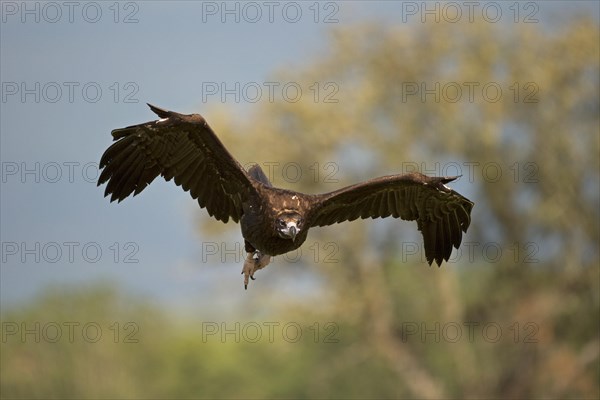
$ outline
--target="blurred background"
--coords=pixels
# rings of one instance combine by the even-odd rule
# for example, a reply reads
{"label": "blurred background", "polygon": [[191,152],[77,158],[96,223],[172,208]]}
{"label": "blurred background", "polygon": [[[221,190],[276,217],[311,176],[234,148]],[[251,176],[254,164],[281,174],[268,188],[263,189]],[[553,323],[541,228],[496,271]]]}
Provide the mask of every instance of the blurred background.
{"label": "blurred background", "polygon": [[[2,2],[0,31],[1,83],[0,137],[1,145],[0,395],[5,398],[592,398],[600,397],[599,285],[600,167],[599,3],[586,1],[520,2],[232,2]],[[325,192],[372,177],[417,170],[430,175],[463,175],[451,186],[475,202],[470,229],[448,263],[439,268],[427,266],[416,224],[392,219],[360,221],[313,230],[299,251],[276,258],[244,292],[240,273],[244,256],[239,225],[215,222],[180,188],[159,178],[140,195],[112,205],[96,185],[99,158],[111,142],[110,130],[155,119],[145,102],[183,113],[201,113],[241,164],[259,163],[275,185],[311,193]]]}

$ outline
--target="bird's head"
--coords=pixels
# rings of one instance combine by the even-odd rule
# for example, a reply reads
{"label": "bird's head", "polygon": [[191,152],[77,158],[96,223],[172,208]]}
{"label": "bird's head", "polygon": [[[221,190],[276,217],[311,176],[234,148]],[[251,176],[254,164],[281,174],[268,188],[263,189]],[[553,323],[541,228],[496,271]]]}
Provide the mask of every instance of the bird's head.
{"label": "bird's head", "polygon": [[275,228],[278,235],[282,238],[286,239],[290,239],[294,241],[298,233],[302,228],[303,222],[303,218],[297,212],[293,211],[285,211],[279,214],[278,214],[275,220]]}

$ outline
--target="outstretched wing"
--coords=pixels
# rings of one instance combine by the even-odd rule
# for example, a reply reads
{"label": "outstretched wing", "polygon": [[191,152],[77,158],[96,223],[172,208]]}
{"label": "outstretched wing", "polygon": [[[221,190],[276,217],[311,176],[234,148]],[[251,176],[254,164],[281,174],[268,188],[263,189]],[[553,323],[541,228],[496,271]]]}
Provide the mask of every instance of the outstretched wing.
{"label": "outstretched wing", "polygon": [[315,201],[311,215],[308,220],[311,226],[324,226],[360,218],[384,218],[390,216],[407,220],[416,220],[419,229],[423,234],[426,258],[430,265],[435,260],[439,266],[443,260],[448,260],[452,251],[452,246],[458,248],[462,239],[462,232],[466,232],[470,222],[470,214],[474,204],[463,196],[443,185],[452,181],[458,177],[431,177],[418,173],[400,175],[386,176],[343,188],[333,192],[315,196]]}
{"label": "outstretched wing", "polygon": [[148,104],[152,111],[162,119],[111,131],[115,142],[104,152],[99,165],[103,169],[97,185],[107,182],[105,196],[111,195],[111,201],[124,199],[131,194],[137,195],[160,174],[168,181],[172,179],[194,198],[198,200],[200,207],[206,208],[209,214],[226,223],[231,218],[238,223],[242,213],[242,202],[254,189],[247,174],[237,161],[229,153],[203,118],[199,114],[186,115],[164,110]]}

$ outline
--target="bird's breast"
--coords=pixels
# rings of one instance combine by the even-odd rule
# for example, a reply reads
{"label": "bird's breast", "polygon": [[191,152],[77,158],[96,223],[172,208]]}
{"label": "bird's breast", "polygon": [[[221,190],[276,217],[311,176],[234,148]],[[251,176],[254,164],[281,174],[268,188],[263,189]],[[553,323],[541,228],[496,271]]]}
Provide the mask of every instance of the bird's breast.
{"label": "bird's breast", "polygon": [[254,247],[264,253],[273,256],[283,254],[295,250],[303,244],[307,236],[307,232],[303,230],[299,231],[294,241],[280,237],[276,232],[273,213],[273,209],[264,204],[247,204],[244,208],[244,213],[240,220],[240,223],[243,237]]}

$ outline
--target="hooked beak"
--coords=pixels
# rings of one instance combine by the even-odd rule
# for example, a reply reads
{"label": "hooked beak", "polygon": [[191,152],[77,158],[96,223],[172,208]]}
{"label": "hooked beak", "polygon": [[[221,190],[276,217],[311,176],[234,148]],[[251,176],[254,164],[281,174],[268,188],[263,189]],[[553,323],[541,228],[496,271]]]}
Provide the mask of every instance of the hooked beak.
{"label": "hooked beak", "polygon": [[289,233],[292,239],[292,241],[295,241],[296,233],[297,235],[297,230],[295,226],[291,226],[290,228],[289,226]]}

